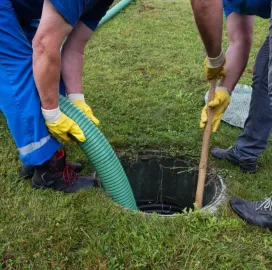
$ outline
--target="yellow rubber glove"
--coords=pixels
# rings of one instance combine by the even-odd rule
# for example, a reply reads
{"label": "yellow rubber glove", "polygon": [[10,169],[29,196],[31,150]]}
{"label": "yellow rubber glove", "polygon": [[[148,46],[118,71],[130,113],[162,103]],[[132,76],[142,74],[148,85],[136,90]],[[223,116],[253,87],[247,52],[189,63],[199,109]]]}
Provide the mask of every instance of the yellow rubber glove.
{"label": "yellow rubber glove", "polygon": [[65,115],[66,114],[61,113],[59,118],[57,121],[53,122],[45,121],[45,123],[49,130],[52,135],[61,138],[63,141],[68,142],[72,141],[71,137],[67,136],[70,134],[71,135],[79,141],[81,142],[85,142],[86,140],[85,136],[83,132],[77,124],[71,119]]}
{"label": "yellow rubber glove", "polygon": [[71,100],[71,102],[79,108],[83,113],[87,115],[90,120],[97,126],[100,124],[99,120],[95,117],[92,110],[85,102],[86,101],[80,100]]}
{"label": "yellow rubber glove", "polygon": [[204,128],[206,124],[207,120],[207,107],[215,108],[214,109],[214,113],[212,123],[212,132],[216,132],[218,128],[224,113],[230,103],[230,96],[229,92],[226,89],[218,87],[216,91],[214,100],[207,104],[203,109],[201,115],[200,128]]}
{"label": "yellow rubber glove", "polygon": [[219,79],[222,77],[225,77],[226,74],[224,70],[225,60],[224,61],[219,67],[214,68],[210,66],[209,67],[209,62],[207,56],[204,62],[204,69],[205,75],[207,80],[210,80],[214,78]]}

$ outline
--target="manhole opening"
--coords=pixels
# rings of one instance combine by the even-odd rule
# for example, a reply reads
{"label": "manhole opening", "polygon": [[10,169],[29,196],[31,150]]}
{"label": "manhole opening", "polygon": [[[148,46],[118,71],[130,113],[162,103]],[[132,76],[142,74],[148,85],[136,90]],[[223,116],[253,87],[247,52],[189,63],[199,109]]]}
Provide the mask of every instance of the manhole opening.
{"label": "manhole opening", "polygon": [[[146,213],[156,213],[162,215],[172,215],[178,213],[182,213],[184,209],[194,209],[194,206],[198,175],[198,166],[187,159],[189,158],[178,158],[150,155],[138,155],[136,160],[132,160],[131,158],[121,157],[121,162],[127,175],[131,185],[137,204],[139,210]],[[222,183],[217,175],[210,172],[207,173],[203,202],[203,207],[212,206],[217,202],[222,192]]]}

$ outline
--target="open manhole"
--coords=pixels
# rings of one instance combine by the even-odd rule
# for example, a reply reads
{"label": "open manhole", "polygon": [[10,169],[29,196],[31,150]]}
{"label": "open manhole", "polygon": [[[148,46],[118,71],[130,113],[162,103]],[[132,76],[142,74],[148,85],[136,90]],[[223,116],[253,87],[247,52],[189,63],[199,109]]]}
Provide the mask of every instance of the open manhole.
{"label": "open manhole", "polygon": [[[121,157],[121,162],[127,175],[131,185],[136,201],[139,210],[146,213],[156,213],[160,215],[172,215],[178,213],[182,213],[185,208],[190,209],[194,209],[194,205],[198,178],[198,166],[189,162],[187,158],[176,158],[164,156],[156,156],[153,154],[146,154],[142,155],[138,155],[136,161],[129,158]],[[208,172],[207,174],[203,202],[203,209],[209,210],[214,213],[224,199],[225,186],[221,178],[212,172]]]}

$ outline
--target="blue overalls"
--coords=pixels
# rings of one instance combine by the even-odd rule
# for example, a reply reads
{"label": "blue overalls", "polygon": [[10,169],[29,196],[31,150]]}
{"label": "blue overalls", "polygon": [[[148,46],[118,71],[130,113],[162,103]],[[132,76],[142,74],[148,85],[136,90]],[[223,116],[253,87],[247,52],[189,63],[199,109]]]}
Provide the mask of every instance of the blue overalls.
{"label": "blue overalls", "polygon": [[[269,54],[269,38],[266,39],[260,50],[256,58],[253,74],[252,94],[249,113],[245,123],[243,135],[238,137],[234,149],[237,156],[241,161],[246,160],[256,160],[261,153],[265,151],[270,136],[272,125],[272,112],[268,92]],[[271,6],[271,0],[223,0],[224,8],[224,12],[227,17],[233,12],[246,15],[255,15],[264,18],[270,18]]]}
{"label": "blue overalls", "polygon": [[[6,117],[7,122],[19,152],[20,158],[25,165],[40,165],[51,158],[51,157],[61,146],[59,142],[53,137],[49,133],[41,113],[41,108],[40,99],[34,81],[32,66],[32,55],[33,53],[31,44],[37,28],[31,23],[36,19],[40,19],[42,10],[43,0],[0,0],[0,109]],[[50,0],[53,5],[62,16],[73,26],[80,20],[91,29],[95,30],[100,20],[105,14],[113,0]],[[60,82],[63,93],[65,93],[64,84]]]}

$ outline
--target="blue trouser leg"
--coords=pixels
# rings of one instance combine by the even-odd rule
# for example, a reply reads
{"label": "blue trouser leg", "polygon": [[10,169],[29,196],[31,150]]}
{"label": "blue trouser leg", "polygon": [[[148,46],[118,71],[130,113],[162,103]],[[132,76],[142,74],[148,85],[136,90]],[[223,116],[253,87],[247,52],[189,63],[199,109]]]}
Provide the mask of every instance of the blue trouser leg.
{"label": "blue trouser leg", "polygon": [[[268,93],[270,100],[270,105],[272,108],[272,8],[271,9],[270,23],[269,34],[269,64],[268,81]],[[271,2],[271,7],[272,7],[272,3]]]}
{"label": "blue trouser leg", "polygon": [[268,74],[269,52],[269,39],[267,38],[261,48],[257,56],[254,68],[253,81],[252,89],[253,89],[250,106],[249,114],[244,127],[244,134],[237,138],[235,149],[236,154],[240,160],[257,159],[260,154],[265,151],[270,136],[272,125],[272,110],[270,106],[270,100],[268,94]]}
{"label": "blue trouser leg", "polygon": [[7,120],[8,125],[20,154],[21,161],[27,165],[39,165],[50,159],[53,154],[61,147],[60,143],[50,135],[46,127],[41,113],[40,106],[41,106],[39,96],[34,81],[32,69],[32,49],[30,44],[20,26],[16,15],[9,1],[10,0],[1,0],[0,5],[0,97],[0,108]]}

